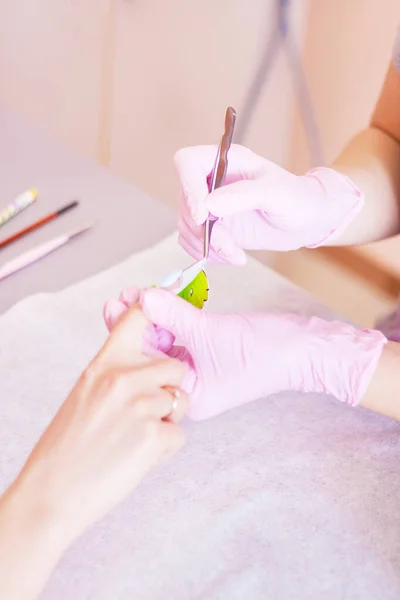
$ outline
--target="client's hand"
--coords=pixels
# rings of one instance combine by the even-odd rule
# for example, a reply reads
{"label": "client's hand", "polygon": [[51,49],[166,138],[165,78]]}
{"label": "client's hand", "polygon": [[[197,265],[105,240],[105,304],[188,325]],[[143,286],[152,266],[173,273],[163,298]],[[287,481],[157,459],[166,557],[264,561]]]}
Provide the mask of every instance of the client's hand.
{"label": "client's hand", "polygon": [[[102,350],[85,371],[34,449],[20,476],[23,485],[32,490],[46,490],[46,504],[54,510],[56,518],[72,531],[78,534],[105,514],[128,495],[151,469],[173,454],[183,445],[184,433],[175,423],[181,419],[188,406],[186,393],[178,392],[184,375],[184,367],[179,361],[163,357],[154,360],[143,354],[143,336],[148,323],[140,309],[132,308],[119,321]],[[176,409],[173,410],[175,389],[180,396]]]}
{"label": "client's hand", "polygon": [[233,145],[229,153],[229,162],[226,184],[209,195],[207,179],[215,160],[216,146],[202,146],[183,148],[176,153],[175,162],[181,186],[181,205],[178,223],[180,245],[190,254],[198,260],[203,254],[204,223],[209,213],[219,218],[214,226],[211,241],[210,260],[243,265],[246,259],[243,250],[262,249],[283,251],[297,249],[304,246],[315,247],[327,243],[341,234],[364,205],[362,194],[350,180],[334,170],[321,167],[310,171],[302,176],[297,176],[241,146]]}
{"label": "client's hand", "polygon": [[176,424],[187,410],[188,402],[186,394],[180,388],[185,370],[180,361],[165,357],[150,358],[143,353],[143,337],[148,323],[139,307],[133,307],[120,319],[103,348],[85,371],[35,447],[18,478],[0,500],[0,598],[35,598],[66,547],[89,526],[102,517],[125,498],[139,483],[151,468],[159,464],[180,449],[184,441],[183,430]]}
{"label": "client's hand", "polygon": [[[356,329],[340,322],[327,322],[317,318],[308,319],[294,315],[270,314],[212,314],[198,310],[185,301],[163,290],[150,289],[141,293],[141,303],[145,314],[152,323],[157,324],[157,331],[151,335],[156,348],[187,363],[187,372],[183,386],[191,395],[190,417],[197,420],[207,418],[244,403],[285,390],[326,393],[352,405],[357,404],[365,392],[379,359],[386,338],[379,332]],[[120,300],[107,303],[105,310],[106,322],[111,329],[115,320],[126,308],[130,301],[137,302],[139,291],[131,288],[122,293]],[[180,346],[172,346],[175,336]]]}

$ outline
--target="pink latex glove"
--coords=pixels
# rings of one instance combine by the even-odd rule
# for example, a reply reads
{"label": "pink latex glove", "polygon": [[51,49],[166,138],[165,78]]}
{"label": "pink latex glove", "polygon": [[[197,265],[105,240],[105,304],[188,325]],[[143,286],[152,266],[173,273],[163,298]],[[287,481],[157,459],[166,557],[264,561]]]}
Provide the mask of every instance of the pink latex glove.
{"label": "pink latex glove", "polygon": [[[187,374],[183,387],[190,396],[191,407],[188,414],[194,421],[211,417],[244,403],[285,390],[326,393],[355,406],[364,395],[376,367],[386,339],[379,331],[359,330],[339,322],[326,322],[318,318],[309,319],[293,315],[265,314],[212,314],[198,310],[185,301],[163,290],[150,289],[139,294],[144,313],[152,323],[157,323],[159,331],[167,331],[171,334],[167,343],[166,333],[160,336],[161,344],[156,348],[185,362],[187,366]],[[105,317],[110,329],[126,307],[124,303],[112,301],[105,306]],[[139,291],[132,289],[122,297],[138,300]],[[179,342],[179,346],[172,346],[175,337]]]}
{"label": "pink latex glove", "polygon": [[[137,304],[140,300],[140,291],[138,288],[131,286],[122,291],[118,300],[110,300],[105,304],[103,314],[106,325],[109,331],[112,330],[123,313],[131,306]],[[147,328],[143,342],[144,350],[148,355],[154,355],[160,353],[166,353],[171,350],[175,340],[175,336],[170,332],[155,325],[152,325]]]}
{"label": "pink latex glove", "polygon": [[184,148],[177,152],[174,159],[181,186],[181,206],[178,224],[180,245],[195,258],[199,259],[203,252],[203,225],[209,213],[220,218],[214,227],[211,242],[210,260],[240,265],[246,262],[244,250],[264,249],[282,251],[293,250],[303,247],[316,247],[336,238],[341,234],[363,206],[363,197],[359,189],[346,177],[331,169],[321,167],[311,170],[303,176],[297,176],[241,146],[233,144],[230,151],[226,185],[209,195],[207,181],[214,162],[217,149],[213,146],[203,146]]}

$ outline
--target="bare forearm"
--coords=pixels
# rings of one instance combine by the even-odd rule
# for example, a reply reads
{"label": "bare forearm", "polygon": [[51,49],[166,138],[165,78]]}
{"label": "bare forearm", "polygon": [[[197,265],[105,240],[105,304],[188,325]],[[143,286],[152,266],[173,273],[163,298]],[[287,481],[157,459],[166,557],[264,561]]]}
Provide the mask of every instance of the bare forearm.
{"label": "bare forearm", "polygon": [[17,483],[12,486],[0,499],[0,597],[9,600],[33,600],[38,597],[65,549],[59,534],[56,530],[51,516],[47,508],[39,502]]}
{"label": "bare forearm", "polygon": [[385,346],[378,364],[377,368],[366,393],[360,404],[365,407],[389,417],[400,421],[400,343],[389,342]]}
{"label": "bare forearm", "polygon": [[350,177],[363,193],[365,198],[365,203],[361,212],[341,236],[332,243],[336,245],[350,245],[365,244],[392,236],[400,232],[400,144],[380,129],[371,127],[356,135],[331,166],[336,170]]}

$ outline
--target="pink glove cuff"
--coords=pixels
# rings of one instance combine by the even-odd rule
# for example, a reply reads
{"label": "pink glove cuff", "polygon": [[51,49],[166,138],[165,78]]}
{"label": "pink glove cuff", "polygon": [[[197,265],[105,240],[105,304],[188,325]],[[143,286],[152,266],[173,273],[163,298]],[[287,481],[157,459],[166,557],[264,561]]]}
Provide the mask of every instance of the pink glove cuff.
{"label": "pink glove cuff", "polygon": [[400,342],[400,299],[394,311],[382,318],[378,320],[376,324],[376,328],[383,332],[390,341]]}
{"label": "pink glove cuff", "polygon": [[352,406],[357,405],[364,396],[374,374],[384,346],[387,342],[386,337],[379,331],[366,329],[360,330],[341,322],[327,322],[313,316],[306,325],[308,343],[304,344],[304,350],[308,356],[309,372],[306,367],[303,371],[303,392],[321,392],[326,393]]}
{"label": "pink glove cuff", "polygon": [[322,188],[329,201],[326,208],[326,218],[325,220],[329,227],[325,234],[316,242],[307,246],[309,248],[316,248],[336,239],[344,232],[350,223],[362,209],[364,204],[364,196],[358,187],[353,183],[351,179],[332,169],[324,167],[317,167],[307,172],[305,177],[314,178]]}

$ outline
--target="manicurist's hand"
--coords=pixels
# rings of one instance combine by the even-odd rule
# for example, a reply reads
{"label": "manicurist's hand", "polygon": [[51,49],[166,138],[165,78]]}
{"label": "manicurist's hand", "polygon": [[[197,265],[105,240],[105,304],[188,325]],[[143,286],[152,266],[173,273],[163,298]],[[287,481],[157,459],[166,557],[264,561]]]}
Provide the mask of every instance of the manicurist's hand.
{"label": "manicurist's hand", "polygon": [[215,162],[216,146],[199,146],[180,149],[174,157],[181,188],[181,200],[178,224],[180,245],[197,260],[203,255],[204,222],[210,213],[219,219],[212,229],[210,260],[224,262],[240,265],[245,262],[244,250],[263,249],[281,251],[293,250],[303,247],[315,247],[329,243],[344,231],[363,206],[363,197],[360,191],[350,179],[335,170],[321,167],[310,171],[302,176],[297,176],[241,146],[233,145],[230,150],[226,184],[209,195],[207,180]]}
{"label": "manicurist's hand", "polygon": [[[235,314],[218,314],[201,311],[182,299],[160,289],[148,289],[140,293],[140,301],[146,316],[156,326],[149,339],[157,350],[179,359],[186,365],[186,374],[182,385],[191,397],[189,416],[196,420],[208,418],[245,403],[283,391],[312,392],[325,393],[351,405],[359,404],[365,395],[382,354],[386,339],[379,331],[360,330],[345,323],[325,321],[316,317],[310,318],[289,314],[263,313]],[[112,329],[114,323],[133,301],[138,301],[139,291],[134,288],[129,288],[122,293],[119,301],[111,301],[106,306],[105,313],[108,326]]]}

